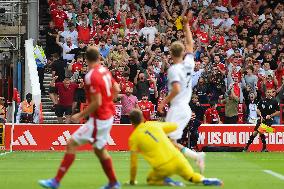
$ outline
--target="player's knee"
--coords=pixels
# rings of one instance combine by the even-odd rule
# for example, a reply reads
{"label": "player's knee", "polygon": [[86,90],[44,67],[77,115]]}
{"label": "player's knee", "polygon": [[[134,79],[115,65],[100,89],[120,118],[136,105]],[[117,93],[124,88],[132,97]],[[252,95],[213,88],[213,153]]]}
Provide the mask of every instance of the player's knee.
{"label": "player's knee", "polygon": [[102,149],[94,148],[94,151],[96,155],[99,159],[101,161],[111,158],[107,151],[103,148]]}
{"label": "player's knee", "polygon": [[68,140],[66,148],[67,153],[75,153],[77,144],[76,143],[72,138],[69,140]]}

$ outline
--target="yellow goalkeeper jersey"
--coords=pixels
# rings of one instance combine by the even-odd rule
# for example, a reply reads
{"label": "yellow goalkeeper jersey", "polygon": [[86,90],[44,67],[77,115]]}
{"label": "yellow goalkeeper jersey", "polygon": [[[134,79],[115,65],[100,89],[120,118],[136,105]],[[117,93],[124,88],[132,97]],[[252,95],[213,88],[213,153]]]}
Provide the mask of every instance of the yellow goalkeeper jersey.
{"label": "yellow goalkeeper jersey", "polygon": [[147,122],[139,124],[135,129],[131,135],[129,139],[129,147],[132,152],[140,152],[147,162],[154,168],[164,164],[170,161],[174,157],[181,152],[175,147],[169,139],[166,134],[176,130],[177,126],[177,123],[163,122],[151,121],[147,121]]}

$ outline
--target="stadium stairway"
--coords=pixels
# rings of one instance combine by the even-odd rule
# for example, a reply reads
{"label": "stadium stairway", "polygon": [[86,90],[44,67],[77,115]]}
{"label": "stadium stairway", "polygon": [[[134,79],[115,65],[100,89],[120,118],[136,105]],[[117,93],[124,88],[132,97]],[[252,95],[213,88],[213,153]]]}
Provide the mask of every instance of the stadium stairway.
{"label": "stadium stairway", "polygon": [[50,20],[50,16],[48,12],[49,6],[47,2],[47,0],[39,0],[39,39],[41,42],[43,47],[45,47],[46,43],[46,35],[45,31],[47,28]]}
{"label": "stadium stairway", "polygon": [[[43,123],[48,124],[53,124],[58,123],[57,118],[54,111],[52,109],[53,103],[50,98],[48,94],[47,95],[43,95],[41,96],[42,108],[43,119]],[[49,88],[51,80],[52,80],[52,75],[49,73],[45,73],[44,82],[44,86],[47,92]]]}

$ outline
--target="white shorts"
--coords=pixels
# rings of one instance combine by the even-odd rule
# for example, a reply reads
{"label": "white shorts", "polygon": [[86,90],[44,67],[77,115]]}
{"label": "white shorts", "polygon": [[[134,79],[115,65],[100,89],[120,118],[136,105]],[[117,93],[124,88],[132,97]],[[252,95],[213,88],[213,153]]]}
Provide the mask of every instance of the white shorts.
{"label": "white shorts", "polygon": [[106,145],[109,137],[113,122],[113,117],[110,117],[112,118],[106,120],[102,120],[91,118],[83,125],[73,133],[72,137],[77,144],[82,145],[87,143],[91,143],[95,148],[99,149],[103,149]]}
{"label": "white shorts", "polygon": [[168,134],[169,138],[176,140],[181,139],[181,136],[182,138],[184,128],[185,128],[190,120],[192,113],[192,112],[189,106],[184,106],[171,106],[169,109],[165,119],[166,122],[174,122],[178,124],[178,128],[174,131]]}

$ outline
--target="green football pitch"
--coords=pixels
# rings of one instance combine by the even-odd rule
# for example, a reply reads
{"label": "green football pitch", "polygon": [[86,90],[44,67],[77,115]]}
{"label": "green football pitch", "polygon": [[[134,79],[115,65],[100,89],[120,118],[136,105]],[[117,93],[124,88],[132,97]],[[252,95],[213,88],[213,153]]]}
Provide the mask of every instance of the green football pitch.
{"label": "green football pitch", "polygon": [[[224,188],[233,189],[284,189],[284,153],[207,153],[206,160],[206,164],[205,177],[216,177],[224,180]],[[36,183],[40,179],[46,179],[54,176],[64,153],[56,152],[14,152],[0,156],[0,189],[38,189],[41,187]],[[66,175],[61,184],[61,189],[96,189],[105,184],[107,180],[96,157],[91,152],[80,152],[76,157],[77,159]],[[125,152],[115,152],[110,154],[112,155],[116,173],[120,182],[123,183],[129,179],[129,153]],[[149,166],[140,156],[138,168],[138,185],[132,186],[122,185],[122,188],[131,189],[162,188],[160,187],[146,186],[146,177],[149,170]],[[219,188],[217,187],[208,187],[184,182],[188,188]],[[197,170],[193,162],[190,164]],[[175,179],[182,180],[178,177],[174,176]],[[267,173],[263,170],[270,170]],[[165,188],[173,188],[171,187],[162,187]],[[276,177],[274,173],[278,174]]]}

